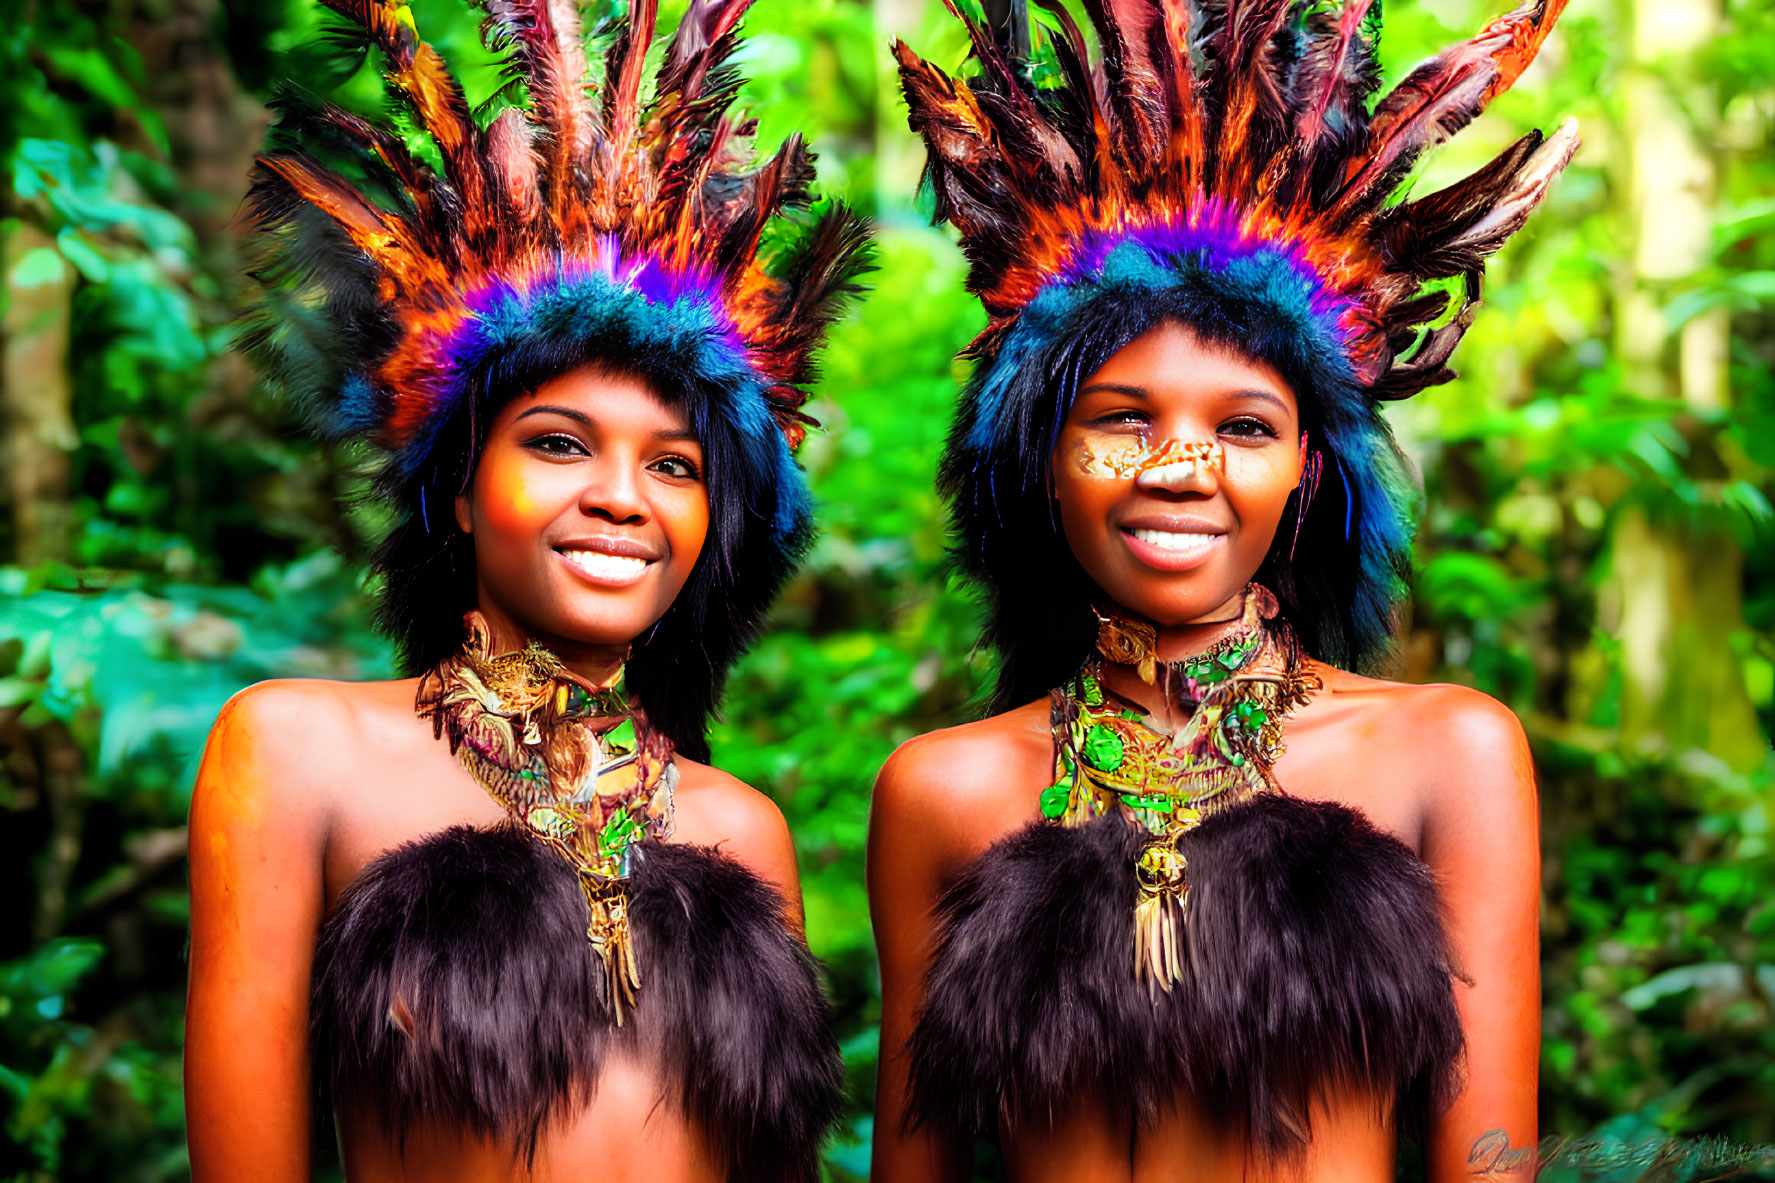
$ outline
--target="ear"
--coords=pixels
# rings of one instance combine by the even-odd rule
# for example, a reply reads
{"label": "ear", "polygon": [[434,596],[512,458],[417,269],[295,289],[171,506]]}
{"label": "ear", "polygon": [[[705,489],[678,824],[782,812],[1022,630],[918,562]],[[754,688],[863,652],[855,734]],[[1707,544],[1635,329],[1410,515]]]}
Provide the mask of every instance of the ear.
{"label": "ear", "polygon": [[465,490],[455,497],[453,503],[455,519],[461,531],[466,534],[472,534],[472,504],[469,491]]}

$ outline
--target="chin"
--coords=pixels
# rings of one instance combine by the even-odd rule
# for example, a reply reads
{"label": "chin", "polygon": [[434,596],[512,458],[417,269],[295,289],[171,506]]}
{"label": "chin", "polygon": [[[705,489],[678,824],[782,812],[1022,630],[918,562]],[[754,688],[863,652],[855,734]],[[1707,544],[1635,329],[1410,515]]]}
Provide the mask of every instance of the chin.
{"label": "chin", "polygon": [[1109,593],[1117,603],[1162,628],[1180,626],[1212,617],[1243,591],[1248,579],[1229,580],[1193,573],[1187,581],[1166,581],[1170,586],[1156,587],[1152,579],[1142,578],[1122,585],[1126,594]]}
{"label": "chin", "polygon": [[549,629],[550,634],[568,642],[585,645],[610,646],[629,645],[646,632],[658,618],[643,612],[619,614],[579,615],[560,621],[558,627]]}
{"label": "chin", "polygon": [[636,602],[639,597],[615,596],[589,597],[582,591],[557,603],[535,605],[535,612],[513,618],[531,634],[569,644],[600,646],[628,645],[653,625],[661,613],[653,612],[653,597],[646,597],[646,603]]}

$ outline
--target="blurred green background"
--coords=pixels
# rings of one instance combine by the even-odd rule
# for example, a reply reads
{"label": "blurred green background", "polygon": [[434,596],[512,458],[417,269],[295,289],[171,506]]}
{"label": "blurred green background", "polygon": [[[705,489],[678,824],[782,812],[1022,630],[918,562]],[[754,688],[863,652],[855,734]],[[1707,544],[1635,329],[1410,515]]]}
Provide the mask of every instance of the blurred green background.
{"label": "blurred green background", "polygon": [[[1672,1136],[1775,1142],[1775,857],[1770,844],[1775,673],[1775,561],[1770,548],[1775,431],[1775,11],[1766,0],[1576,0],[1522,83],[1423,169],[1419,192],[1472,168],[1527,129],[1577,115],[1586,143],[1543,212],[1491,266],[1488,305],[1459,356],[1463,378],[1389,412],[1426,486],[1414,591],[1397,677],[1467,682],[1502,698],[1524,719],[1540,766],[1545,850],[1543,1130],[1632,1148],[1592,1157],[1586,1178],[1711,1178],[1733,1168],[1720,1144],[1667,1143]],[[232,220],[281,78],[370,110],[384,103],[374,67],[317,48],[314,0],[15,0],[0,34],[0,362],[0,891],[0,1179],[168,1180],[186,1176],[179,1071],[186,909],[183,818],[203,735],[229,693],[264,676],[380,677],[389,660],[367,627],[360,561],[379,519],[354,501],[363,457],[313,447],[229,347],[243,285]],[[716,761],[779,800],[797,835],[813,948],[829,964],[850,1076],[851,1118],[828,1155],[835,1179],[866,1170],[878,1001],[861,866],[870,779],[898,741],[971,714],[987,674],[970,597],[946,577],[933,465],[962,371],[950,358],[983,322],[961,291],[958,253],[912,201],[922,150],[907,132],[885,45],[899,34],[941,65],[960,66],[963,42],[934,0],[759,0],[744,55],[764,142],[803,128],[819,151],[823,183],[878,219],[880,260],[871,297],[835,332],[805,460],[821,502],[822,542],[735,679],[716,739]],[[1489,0],[1394,0],[1381,47],[1389,80],[1501,8]],[[499,85],[460,0],[414,0],[416,19],[482,101]]]}

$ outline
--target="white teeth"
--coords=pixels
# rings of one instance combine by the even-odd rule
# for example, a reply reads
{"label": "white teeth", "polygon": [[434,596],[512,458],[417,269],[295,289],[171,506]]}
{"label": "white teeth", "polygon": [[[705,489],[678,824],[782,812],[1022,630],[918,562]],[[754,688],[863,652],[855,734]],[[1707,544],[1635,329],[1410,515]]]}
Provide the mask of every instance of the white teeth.
{"label": "white teeth", "polygon": [[615,555],[587,550],[562,550],[561,554],[571,563],[594,578],[610,580],[621,580],[639,575],[648,566],[648,560],[636,557]]}
{"label": "white teeth", "polygon": [[1203,549],[1212,544],[1220,535],[1211,533],[1162,531],[1154,529],[1135,529],[1130,532],[1136,538],[1158,549],[1175,552],[1188,552]]}

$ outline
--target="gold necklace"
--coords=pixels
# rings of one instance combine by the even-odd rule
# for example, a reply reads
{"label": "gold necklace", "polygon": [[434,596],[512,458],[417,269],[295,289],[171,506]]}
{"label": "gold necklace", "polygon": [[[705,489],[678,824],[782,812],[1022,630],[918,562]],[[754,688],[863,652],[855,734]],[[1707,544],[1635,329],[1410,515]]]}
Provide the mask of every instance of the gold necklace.
{"label": "gold necklace", "polygon": [[[1272,768],[1283,752],[1281,725],[1286,716],[1321,686],[1318,677],[1308,672],[1297,641],[1268,589],[1252,583],[1246,590],[1238,625],[1207,651],[1159,669],[1152,653],[1157,631],[1150,624],[1120,612],[1100,613],[1099,652],[1066,684],[1051,693],[1051,725],[1055,747],[1055,783],[1041,794],[1041,813],[1054,823],[1077,827],[1114,810],[1149,832],[1134,867],[1142,896],[1136,907],[1134,973],[1168,991],[1181,976],[1181,933],[1178,927],[1188,899],[1187,862],[1178,841],[1216,812],[1277,786]],[[1167,729],[1140,707],[1104,689],[1102,662],[1133,666],[1146,683],[1159,682],[1189,715],[1181,727]]]}
{"label": "gold necklace", "polygon": [[640,982],[630,930],[626,884],[636,841],[669,837],[673,822],[673,792],[677,779],[670,740],[653,729],[624,693],[621,669],[602,685],[578,677],[547,649],[532,642],[522,650],[493,654],[490,629],[478,611],[464,617],[469,634],[462,650],[421,676],[415,704],[475,780],[528,832],[551,847],[573,867],[588,906],[588,938],[603,967],[613,1014],[621,1026],[625,1003],[632,1007]]}

